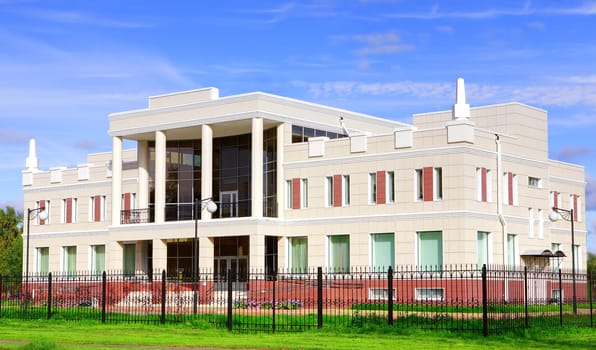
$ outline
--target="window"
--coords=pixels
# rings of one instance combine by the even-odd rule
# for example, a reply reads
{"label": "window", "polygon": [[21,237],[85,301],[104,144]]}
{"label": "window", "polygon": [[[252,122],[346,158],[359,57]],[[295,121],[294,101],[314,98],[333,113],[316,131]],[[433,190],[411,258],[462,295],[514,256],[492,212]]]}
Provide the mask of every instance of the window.
{"label": "window", "polygon": [[387,203],[394,203],[395,201],[395,175],[393,171],[388,171],[387,174],[386,179]]}
{"label": "window", "polygon": [[335,175],[325,177],[325,202],[327,207],[333,207],[348,206],[350,203],[350,175]]}
{"label": "window", "polygon": [[105,245],[91,245],[91,251],[90,270],[92,274],[101,274],[105,269]]}
{"label": "window", "polygon": [[528,186],[532,188],[542,188],[542,183],[541,179],[529,176],[528,179]]}
{"label": "window", "polygon": [[534,212],[533,208],[529,208],[528,211],[528,234],[529,238],[533,238],[534,236]]}
{"label": "window", "polygon": [[308,179],[304,178],[305,179],[301,179],[301,201],[300,203],[302,208],[308,208]]}
{"label": "window", "polygon": [[38,275],[43,276],[47,275],[49,272],[49,247],[41,247],[36,249],[37,251],[37,259],[36,270]]}
{"label": "window", "polygon": [[308,208],[308,179],[302,179],[297,178],[286,181],[286,209],[293,209]]}
{"label": "window", "polygon": [[369,173],[369,204],[376,204],[377,202],[377,174],[376,172],[374,173]]}
{"label": "window", "polygon": [[538,209],[538,237],[539,239],[543,239],[544,237],[544,216],[543,211],[542,209]]}
{"label": "window", "polygon": [[62,199],[61,204],[61,223],[77,223],[77,198],[65,198],[67,199]]}
{"label": "window", "polygon": [[276,277],[278,270],[278,236],[265,236],[265,257],[264,255],[265,274],[267,279],[270,280],[274,279]]}
{"label": "window", "polygon": [[36,207],[34,208],[39,209],[36,214],[38,214],[43,211],[47,212],[47,216],[46,220],[40,220],[39,215],[35,215],[35,216],[34,220],[36,225],[46,225],[50,224],[51,211],[49,210],[51,209],[49,200],[39,200],[41,201],[36,201]]}
{"label": "window", "polygon": [[[388,289],[386,288],[369,288],[369,300],[388,300]],[[392,299],[396,301],[396,290],[394,287],[392,290]]]}
{"label": "window", "polygon": [[441,231],[431,231],[427,232],[418,232],[418,265],[422,268],[428,271],[437,270],[441,269],[443,262],[442,233]]}
{"label": "window", "polygon": [[342,185],[342,194],[343,192],[342,201],[342,206],[346,206],[350,205],[350,176],[348,175],[343,175],[342,180],[343,178]]}
{"label": "window", "polygon": [[135,273],[136,248],[136,244],[132,243],[133,244],[123,244],[123,271],[124,275],[134,275]]}
{"label": "window", "polygon": [[105,211],[106,200],[106,196],[98,195],[89,197],[89,222],[96,222],[105,221],[106,209]]}
{"label": "window", "polygon": [[420,201],[435,201],[443,199],[442,183],[443,185],[442,176],[442,168],[438,167],[437,168],[425,167],[424,169],[415,169],[415,200]]}
{"label": "window", "polygon": [[326,207],[333,207],[334,192],[333,183],[333,177],[329,176],[328,176],[326,177],[325,178],[325,201]]}
{"label": "window", "polygon": [[64,246],[63,249],[62,271],[67,274],[71,275],[76,273],[77,264],[76,259],[76,246]]}
{"label": "window", "polygon": [[330,139],[334,139],[346,137],[345,135],[340,133],[329,131],[317,129],[310,128],[297,125],[292,125],[292,143],[296,143],[307,142],[309,137],[318,136],[325,136]]}
{"label": "window", "polygon": [[[562,269],[562,258],[551,258],[550,260],[550,264],[553,271],[558,271],[561,267]],[[555,253],[560,250],[561,244],[559,243],[551,243],[551,250],[554,254]]]}
{"label": "window", "polygon": [[577,221],[581,221],[581,212],[580,207],[581,203],[580,200],[580,196],[571,193],[570,198],[570,209],[573,209],[574,213],[574,220]]}
{"label": "window", "polygon": [[308,252],[307,237],[288,237],[289,243],[289,265],[291,273],[306,273],[308,268]]}
{"label": "window", "polygon": [[134,193],[126,193],[122,194],[121,206],[122,210],[129,210],[136,209],[136,194]]}
{"label": "window", "polygon": [[478,268],[480,268],[484,265],[489,265],[490,261],[489,237],[488,232],[477,231],[477,260]]}
{"label": "window", "polygon": [[394,258],[395,254],[394,239],[394,233],[377,233],[375,234],[371,234],[372,258],[372,264],[373,270],[379,272],[386,271],[390,267],[394,267]]}
{"label": "window", "polygon": [[518,192],[517,188],[518,182],[517,175],[510,172],[503,173],[503,197],[505,201],[508,205],[518,205]]}
{"label": "window", "polygon": [[561,208],[561,197],[560,192],[555,191],[551,191],[550,194],[550,208],[554,207],[559,208]]}
{"label": "window", "polygon": [[484,168],[476,168],[477,192],[477,200],[484,202],[492,202],[492,174],[491,170]]}
{"label": "window", "polygon": [[550,302],[559,302],[561,299],[561,290],[559,289],[552,289],[551,292],[551,298]]}
{"label": "window", "polygon": [[516,261],[517,257],[517,235],[513,234],[507,234],[507,262],[508,266],[513,267],[517,265]]}
{"label": "window", "polygon": [[350,256],[349,235],[335,235],[333,236],[329,236],[329,265],[331,273],[346,273],[350,271]]}
{"label": "window", "polygon": [[416,300],[427,301],[442,301],[444,297],[444,289],[442,288],[416,288],[415,291],[415,296]]}
{"label": "window", "polygon": [[581,262],[581,249],[580,245],[573,245],[572,249],[575,256],[575,260],[574,264],[575,270],[576,272],[580,270],[580,266],[582,266]]}

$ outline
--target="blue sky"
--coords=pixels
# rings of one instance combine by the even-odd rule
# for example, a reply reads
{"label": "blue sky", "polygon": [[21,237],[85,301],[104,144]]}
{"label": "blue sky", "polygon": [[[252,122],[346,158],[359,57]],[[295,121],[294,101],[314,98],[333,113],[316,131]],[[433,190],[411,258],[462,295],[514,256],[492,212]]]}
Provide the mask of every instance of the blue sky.
{"label": "blue sky", "polygon": [[393,1],[389,0],[276,2],[272,1],[70,1],[0,0],[0,150],[0,207],[11,205],[22,208],[21,172],[25,164],[29,138],[36,137],[41,168],[84,163],[88,153],[110,151],[111,141],[107,134],[109,113],[145,107],[150,95],[210,86],[218,87],[222,96],[253,91],[267,92],[408,122],[413,114],[452,108],[456,77],[465,77],[468,101],[472,106],[517,101],[549,110],[550,157],[586,166],[588,225],[592,232],[590,250],[596,252],[596,146],[593,141],[596,125],[596,1]]}

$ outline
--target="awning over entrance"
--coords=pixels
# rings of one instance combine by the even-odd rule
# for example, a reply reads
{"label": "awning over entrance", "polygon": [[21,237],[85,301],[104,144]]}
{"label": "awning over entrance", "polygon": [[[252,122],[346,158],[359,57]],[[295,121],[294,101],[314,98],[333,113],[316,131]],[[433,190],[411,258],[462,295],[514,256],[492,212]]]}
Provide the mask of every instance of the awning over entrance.
{"label": "awning over entrance", "polygon": [[557,258],[566,257],[566,256],[562,251],[558,250],[554,252],[548,249],[544,249],[546,250],[529,250],[519,255],[522,257],[536,257],[553,258]]}

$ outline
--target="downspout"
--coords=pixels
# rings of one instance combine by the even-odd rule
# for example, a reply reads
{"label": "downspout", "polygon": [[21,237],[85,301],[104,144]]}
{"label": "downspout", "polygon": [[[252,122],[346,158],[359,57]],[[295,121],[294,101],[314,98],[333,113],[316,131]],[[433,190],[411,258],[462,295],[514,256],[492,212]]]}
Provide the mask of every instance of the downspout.
{"label": "downspout", "polygon": [[[506,220],[503,214],[503,196],[502,155],[502,147],[499,135],[495,134],[496,149],[497,155],[497,213],[500,223],[502,227],[502,246],[503,256],[502,260],[504,268],[507,265],[507,245],[508,225]],[[504,297],[507,302],[508,298],[508,281],[505,275],[504,284],[505,282],[504,291]]]}

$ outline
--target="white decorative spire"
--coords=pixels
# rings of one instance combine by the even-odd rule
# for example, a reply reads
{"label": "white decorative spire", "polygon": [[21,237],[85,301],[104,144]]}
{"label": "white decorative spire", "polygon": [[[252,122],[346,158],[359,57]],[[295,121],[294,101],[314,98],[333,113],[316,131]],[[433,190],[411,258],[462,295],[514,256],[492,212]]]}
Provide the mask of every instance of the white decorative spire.
{"label": "white decorative spire", "polygon": [[39,163],[38,159],[36,155],[36,144],[35,139],[31,139],[29,142],[29,155],[26,159],[26,166],[27,170],[33,172],[38,171]]}
{"label": "white decorative spire", "polygon": [[456,88],[456,101],[453,107],[452,114],[454,120],[467,120],[470,115],[470,105],[466,103],[466,99],[464,83],[464,78],[458,78]]}

